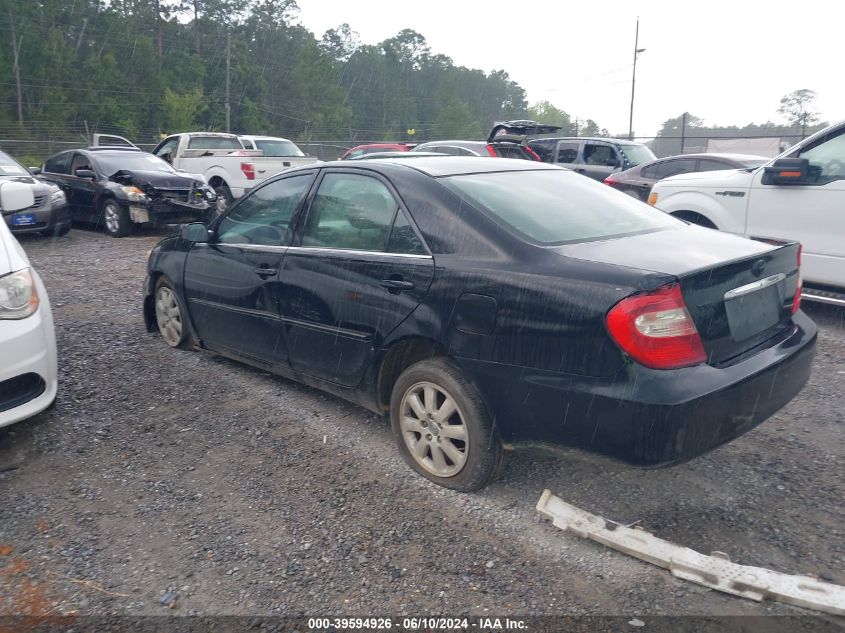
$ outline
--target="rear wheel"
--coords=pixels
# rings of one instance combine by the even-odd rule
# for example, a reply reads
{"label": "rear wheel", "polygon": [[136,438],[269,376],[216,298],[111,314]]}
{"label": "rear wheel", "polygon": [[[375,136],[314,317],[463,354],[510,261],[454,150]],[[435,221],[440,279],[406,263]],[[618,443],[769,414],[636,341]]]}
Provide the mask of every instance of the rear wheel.
{"label": "rear wheel", "polygon": [[114,200],[107,200],[102,204],[101,223],[106,233],[113,237],[124,237],[130,235],[133,229],[133,225],[128,210],[121,206]]}
{"label": "rear wheel", "polygon": [[496,477],[503,463],[503,447],[478,391],[461,370],[444,358],[433,358],[416,363],[402,373],[393,388],[390,408],[392,428],[400,451],[407,463],[420,474],[441,486],[465,492],[481,489]]}

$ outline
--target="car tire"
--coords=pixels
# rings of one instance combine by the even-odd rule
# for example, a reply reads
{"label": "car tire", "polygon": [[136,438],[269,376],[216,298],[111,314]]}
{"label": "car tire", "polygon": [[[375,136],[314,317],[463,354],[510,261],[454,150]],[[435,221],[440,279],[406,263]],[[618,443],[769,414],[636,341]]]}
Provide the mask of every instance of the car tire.
{"label": "car tire", "polygon": [[42,235],[49,237],[61,237],[67,235],[71,229],[71,225],[69,222],[64,224],[57,224],[51,229],[46,230],[42,232]]}
{"label": "car tire", "polygon": [[416,363],[408,368],[399,376],[392,390],[390,409],[391,426],[400,452],[407,463],[420,474],[433,482],[450,489],[466,492],[476,491],[484,487],[497,476],[503,464],[504,450],[494,424],[476,387],[456,365],[444,358],[433,358]]}
{"label": "car tire", "polygon": [[692,211],[681,211],[671,214],[675,217],[684,221],[701,226],[706,228],[719,230],[717,226],[707,218],[700,214]]}
{"label": "car tire", "polygon": [[108,199],[103,203],[99,223],[107,234],[113,237],[125,237],[131,234],[134,227],[127,209],[118,204],[116,200],[112,199]]}
{"label": "car tire", "polygon": [[153,297],[153,311],[157,328],[166,344],[171,347],[181,349],[191,349],[193,345],[193,340],[190,333],[183,304],[172,282],[165,276],[160,276],[156,282]]}
{"label": "car tire", "polygon": [[217,215],[224,213],[232,204],[234,201],[231,191],[227,184],[221,183],[214,187],[217,198],[215,204]]}

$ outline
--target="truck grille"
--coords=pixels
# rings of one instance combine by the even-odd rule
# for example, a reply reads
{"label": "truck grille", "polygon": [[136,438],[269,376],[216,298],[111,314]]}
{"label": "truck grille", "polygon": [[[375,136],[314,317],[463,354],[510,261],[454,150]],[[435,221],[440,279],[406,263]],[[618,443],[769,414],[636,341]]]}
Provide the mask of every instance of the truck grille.
{"label": "truck grille", "polygon": [[27,209],[34,209],[43,206],[46,200],[46,195],[34,195],[34,203]]}

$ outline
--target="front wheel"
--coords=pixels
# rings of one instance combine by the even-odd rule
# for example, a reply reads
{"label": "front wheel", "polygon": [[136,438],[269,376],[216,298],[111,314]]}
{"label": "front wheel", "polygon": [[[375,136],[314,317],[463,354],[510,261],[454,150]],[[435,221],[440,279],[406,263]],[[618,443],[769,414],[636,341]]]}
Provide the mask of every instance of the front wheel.
{"label": "front wheel", "polygon": [[180,299],[171,281],[166,277],[162,276],[156,282],[154,294],[154,308],[157,327],[164,341],[171,347],[183,349],[189,349],[191,345],[191,339]]}
{"label": "front wheel", "polygon": [[124,237],[130,235],[133,229],[133,225],[128,210],[121,206],[114,200],[107,200],[102,206],[101,222],[106,233],[113,237]]}
{"label": "front wheel", "polygon": [[407,463],[416,471],[433,482],[445,487],[466,492],[480,490],[496,477],[503,461],[503,447],[478,391],[461,370],[445,358],[433,358],[414,364],[402,373],[393,388],[390,408],[391,424],[400,452]]}
{"label": "front wheel", "polygon": [[226,210],[234,201],[230,188],[225,183],[221,183],[214,187],[217,198],[215,203],[216,209],[218,215],[224,213]]}

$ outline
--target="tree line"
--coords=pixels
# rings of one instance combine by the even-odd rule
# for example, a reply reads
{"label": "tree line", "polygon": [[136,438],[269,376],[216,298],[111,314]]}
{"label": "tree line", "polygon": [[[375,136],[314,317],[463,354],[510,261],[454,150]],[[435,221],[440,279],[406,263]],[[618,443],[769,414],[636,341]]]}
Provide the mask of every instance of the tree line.
{"label": "tree line", "polygon": [[121,133],[143,142],[158,138],[163,133],[193,129],[224,130],[228,73],[231,131],[280,135],[300,140],[341,139],[350,144],[366,140],[426,140],[432,138],[483,138],[494,121],[530,115],[524,89],[503,70],[485,72],[456,65],[449,57],[433,52],[423,35],[408,28],[376,45],[365,45],[347,23],[318,36],[299,24],[295,0],[0,0],[0,138],[40,138],[69,129]]}

